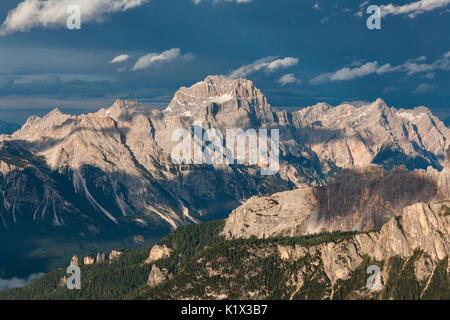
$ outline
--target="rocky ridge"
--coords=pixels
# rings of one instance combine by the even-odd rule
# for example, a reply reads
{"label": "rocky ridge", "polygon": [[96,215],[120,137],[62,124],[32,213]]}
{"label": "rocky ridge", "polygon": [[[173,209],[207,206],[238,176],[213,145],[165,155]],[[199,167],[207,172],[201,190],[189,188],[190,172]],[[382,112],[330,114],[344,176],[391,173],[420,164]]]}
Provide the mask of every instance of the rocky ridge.
{"label": "rocky ridge", "polygon": [[429,167],[427,171],[421,170],[409,171],[403,167],[397,167],[389,172],[379,166],[374,165],[364,168],[355,168],[342,170],[326,187],[310,187],[263,196],[257,196],[253,197],[232,212],[226,222],[223,233],[228,239],[235,238],[249,238],[253,236],[264,238],[280,236],[298,236],[323,232],[342,231],[367,231],[380,228],[394,216],[399,216],[405,207],[421,201],[433,202],[450,198],[450,169],[447,163],[445,168],[441,171]]}
{"label": "rocky ridge", "polygon": [[[363,106],[343,105],[332,107],[326,104],[319,104],[292,112],[274,110],[252,82],[244,79],[230,80],[216,76],[209,76],[205,80],[176,92],[172,101],[165,110],[149,109],[136,101],[117,100],[111,107],[101,109],[97,112],[75,116],[67,115],[56,109],[43,117],[30,117],[21,129],[9,136],[1,135],[2,151],[0,162],[3,201],[0,201],[1,226],[5,228],[31,221],[53,226],[83,226],[81,233],[94,235],[108,229],[110,224],[122,227],[127,224],[137,233],[149,227],[175,228],[181,225],[224,216],[251,196],[313,185],[323,185],[340,169],[379,163],[390,169],[393,165],[402,163],[411,168],[432,166],[439,170],[444,166],[444,152],[450,134],[448,128],[427,109],[422,107],[411,110],[390,108],[380,99]],[[174,165],[169,154],[177,142],[171,141],[171,133],[176,129],[183,128],[192,131],[193,121],[202,121],[204,128],[214,127],[223,130],[227,128],[280,128],[280,175],[262,178],[257,167]],[[29,160],[20,159],[26,154]]]}
{"label": "rocky ridge", "polygon": [[[345,240],[339,243],[329,243],[309,248],[298,246],[278,246],[278,251],[282,259],[300,259],[307,254],[319,257],[325,272],[333,285],[339,280],[347,280],[353,271],[361,264],[366,256],[376,261],[386,261],[393,257],[407,258],[412,256],[416,250],[423,252],[422,257],[416,264],[416,277],[423,280],[431,274],[429,268],[433,268],[437,263],[450,255],[450,216],[446,210],[449,202],[443,203],[419,203],[406,207],[401,217],[393,218],[382,227],[380,231],[364,234],[358,234],[349,240]],[[425,260],[429,263],[425,269]],[[386,278],[386,273],[381,276]],[[450,268],[446,271],[450,274]],[[386,284],[387,279],[383,279]]]}
{"label": "rocky ridge", "polygon": [[[403,297],[419,299],[439,294],[441,298],[450,296],[450,289],[448,279],[450,275],[450,265],[448,261],[450,250],[450,201],[444,201],[437,203],[417,203],[405,208],[401,216],[392,218],[378,231],[359,233],[352,236],[315,245],[297,244],[282,244],[278,241],[267,239],[261,242],[250,240],[233,241],[227,240],[220,245],[227,246],[227,250],[220,250],[216,247],[197,252],[189,268],[181,269],[180,273],[173,276],[178,281],[161,280],[160,284],[167,281],[163,287],[149,288],[148,298],[194,299],[260,299],[277,297],[283,299],[358,299],[362,298],[389,299]],[[368,266],[376,266],[379,270],[380,287],[367,287],[366,279],[370,276],[365,272]],[[270,269],[272,278],[279,279],[271,286],[267,274]],[[444,277],[443,282],[439,283],[439,277]]]}

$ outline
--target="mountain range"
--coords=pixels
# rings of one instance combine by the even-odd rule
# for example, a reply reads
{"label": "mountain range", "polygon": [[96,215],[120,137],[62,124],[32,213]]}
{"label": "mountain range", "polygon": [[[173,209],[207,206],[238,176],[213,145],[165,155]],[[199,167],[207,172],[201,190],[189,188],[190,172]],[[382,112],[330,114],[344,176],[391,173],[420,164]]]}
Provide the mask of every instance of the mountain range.
{"label": "mountain range", "polygon": [[[231,80],[218,76],[208,76],[205,80],[177,91],[167,108],[162,110],[149,108],[136,101],[118,100],[109,108],[102,108],[96,112],[77,116],[65,114],[56,109],[43,117],[32,116],[14,133],[0,136],[0,239],[15,244],[0,250],[4,275],[25,274],[35,267],[44,272],[60,264],[75,252],[85,253],[121,247],[134,247],[154,244],[165,234],[183,225],[225,218],[234,210],[225,228],[230,237],[258,235],[266,228],[278,232],[269,225],[260,228],[261,215],[286,215],[297,221],[285,228],[279,224],[279,234],[300,236],[315,232],[334,231],[366,231],[380,227],[407,206],[419,201],[441,200],[448,197],[445,156],[450,130],[425,107],[402,109],[387,106],[382,99],[363,105],[343,104],[336,106],[321,103],[294,111],[279,110],[271,107],[263,94],[251,81],[243,79]],[[173,164],[171,152],[176,143],[171,138],[173,131],[181,128],[192,132],[195,121],[204,122],[204,128],[216,128],[223,132],[229,128],[280,129],[280,171],[274,176],[261,176],[257,165],[213,165]],[[300,205],[306,208],[297,218],[289,213]],[[245,207],[254,202],[259,208],[249,216]],[[241,231],[249,220],[257,231]],[[13,266],[31,260],[33,264],[24,264],[23,269]]]}

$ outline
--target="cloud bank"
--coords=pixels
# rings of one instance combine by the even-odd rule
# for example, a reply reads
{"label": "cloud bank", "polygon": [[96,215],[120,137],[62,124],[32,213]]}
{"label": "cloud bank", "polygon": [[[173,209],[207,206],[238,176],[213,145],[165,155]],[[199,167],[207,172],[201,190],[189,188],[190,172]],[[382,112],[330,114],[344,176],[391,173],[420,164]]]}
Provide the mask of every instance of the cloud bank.
{"label": "cloud bank", "polygon": [[67,12],[67,7],[75,5],[81,9],[81,17],[82,23],[91,22],[95,22],[99,23],[105,20],[108,15],[117,12],[122,12],[140,6],[149,0],[24,0],[14,9],[10,11],[0,28],[0,35],[5,35],[17,32],[24,32],[36,27],[53,28],[66,26],[67,20],[70,15]]}
{"label": "cloud bank", "polygon": [[436,9],[442,8],[446,6],[450,3],[450,0],[421,0],[419,1],[413,2],[409,4],[401,5],[396,5],[392,4],[384,5],[380,6],[381,10],[383,16],[392,15],[399,15],[406,14],[410,18],[414,18],[418,15],[428,11],[432,11]]}
{"label": "cloud bank", "polygon": [[427,58],[423,56],[414,59],[410,59],[401,65],[393,66],[390,64],[379,65],[377,61],[369,62],[355,68],[346,67],[338,70],[333,73],[328,73],[322,74],[310,80],[310,84],[316,85],[330,81],[344,81],[351,80],[374,74],[380,75],[391,72],[404,72],[408,76],[420,73],[427,73],[427,75],[434,70],[450,71],[450,51],[441,56],[435,61],[431,63],[425,63]]}

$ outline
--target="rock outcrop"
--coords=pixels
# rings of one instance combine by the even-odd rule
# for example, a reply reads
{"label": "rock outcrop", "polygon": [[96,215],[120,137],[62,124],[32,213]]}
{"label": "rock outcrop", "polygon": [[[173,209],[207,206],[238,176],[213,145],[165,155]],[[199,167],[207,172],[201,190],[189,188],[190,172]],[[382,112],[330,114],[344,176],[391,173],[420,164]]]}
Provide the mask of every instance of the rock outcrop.
{"label": "rock outcrop", "polygon": [[348,169],[341,171],[330,184],[325,187],[312,187],[283,192],[261,197],[253,197],[232,212],[225,225],[223,233],[227,238],[248,238],[254,236],[261,238],[277,236],[298,236],[315,233],[337,231],[367,231],[381,227],[394,216],[400,215],[405,207],[418,202],[450,199],[450,173],[446,168],[440,172],[432,168],[427,171],[419,170],[411,172],[400,166],[387,173],[382,167],[373,165],[369,167]]}
{"label": "rock outcrop", "polygon": [[105,253],[102,253],[98,252],[96,258],[96,262],[97,264],[102,263],[104,263],[106,261],[106,257]]}
{"label": "rock outcrop", "polygon": [[79,266],[79,257],[76,255],[74,255],[71,260],[69,265],[72,266]]}
{"label": "rock outcrop", "polygon": [[405,208],[402,216],[393,218],[382,227],[380,231],[355,235],[353,238],[336,243],[329,243],[311,247],[295,246],[278,246],[278,251],[281,258],[285,260],[299,260],[308,254],[313,257],[318,257],[323,265],[328,278],[334,283],[338,280],[346,280],[355,269],[361,264],[365,257],[369,257],[377,261],[386,261],[392,257],[409,258],[418,250],[423,252],[422,258],[415,263],[416,279],[424,279],[429,277],[433,265],[450,255],[450,215],[446,214],[445,208],[450,205],[450,201],[441,203],[418,203]]}
{"label": "rock outcrop", "polygon": [[90,265],[95,263],[95,261],[94,257],[88,256],[86,256],[86,258],[85,256],[83,260],[84,264],[85,265]]}
{"label": "rock outcrop", "polygon": [[173,250],[164,245],[161,245],[163,246],[156,244],[158,245],[153,246],[150,252],[149,256],[145,262],[147,264],[152,263],[161,259],[168,258],[171,254]]}
{"label": "rock outcrop", "polygon": [[163,282],[168,279],[168,273],[166,269],[162,269],[162,270],[155,265],[152,265],[152,268],[148,278],[148,282],[147,283],[149,287],[154,287],[162,283]]}
{"label": "rock outcrop", "polygon": [[110,254],[109,255],[109,260],[111,261],[116,259],[120,257],[123,253],[123,252],[115,250],[112,250]]}
{"label": "rock outcrop", "polygon": [[[164,286],[154,290],[149,289],[145,297],[149,299],[266,299],[270,298],[285,299],[447,299],[450,294],[449,268],[450,248],[450,200],[432,203],[420,202],[406,207],[400,216],[392,217],[380,230],[355,234],[347,233],[324,234],[295,238],[229,241],[221,238],[213,240],[214,244],[197,248],[191,258],[178,266],[175,276],[176,281],[167,281]],[[182,236],[172,246],[179,246],[186,243]],[[172,263],[182,261],[184,256],[172,257]],[[209,233],[204,233],[196,233],[199,238]]]}

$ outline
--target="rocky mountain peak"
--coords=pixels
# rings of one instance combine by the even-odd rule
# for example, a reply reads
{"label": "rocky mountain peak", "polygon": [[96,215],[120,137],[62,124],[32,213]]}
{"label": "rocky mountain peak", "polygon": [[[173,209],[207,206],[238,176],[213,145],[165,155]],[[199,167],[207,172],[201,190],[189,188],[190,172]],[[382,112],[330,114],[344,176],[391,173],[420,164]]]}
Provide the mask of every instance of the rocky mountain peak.
{"label": "rocky mountain peak", "polygon": [[125,121],[130,120],[133,113],[140,113],[145,112],[146,106],[136,100],[127,100],[117,99],[112,106],[106,109],[101,109],[97,114],[101,115],[105,115],[109,116],[117,121]]}
{"label": "rocky mountain peak", "polygon": [[12,135],[15,138],[27,140],[34,140],[39,139],[39,137],[51,135],[53,134],[55,129],[60,127],[63,123],[71,117],[70,115],[62,113],[57,107],[50,112],[41,118],[42,117],[34,116],[29,117],[24,125],[17,131]]}
{"label": "rocky mountain peak", "polygon": [[51,117],[55,117],[59,116],[63,114],[58,107],[55,107],[52,111],[47,114],[44,118]]}
{"label": "rocky mountain peak", "polygon": [[380,113],[384,115],[389,113],[391,110],[390,108],[383,99],[379,98],[378,97],[375,101],[370,104],[369,104],[368,108],[372,108],[374,109],[376,108]]}
{"label": "rocky mountain peak", "polygon": [[262,112],[266,113],[271,111],[266,98],[259,89],[256,88],[252,81],[244,79],[237,79],[233,80],[222,76],[209,76],[202,81],[195,84],[188,88],[182,87],[175,93],[174,97],[168,107],[164,110],[164,114],[171,116],[178,116],[196,118],[203,118],[208,111],[208,107],[217,106],[221,109],[227,112],[238,111],[242,109],[248,113]]}
{"label": "rocky mountain peak", "polygon": [[142,107],[143,105],[143,104],[136,100],[117,99],[109,109],[111,110],[114,109],[132,109],[138,107]]}
{"label": "rocky mountain peak", "polygon": [[240,99],[244,99],[249,97],[253,95],[252,93],[257,93],[261,94],[260,90],[256,88],[252,81],[245,79],[241,78],[237,79],[229,79],[225,77],[217,75],[210,75],[202,81],[195,84],[189,88],[181,88],[180,90],[185,93],[190,92],[195,93],[199,93],[199,89],[201,92],[201,98],[214,98],[226,94],[230,94],[234,98]]}
{"label": "rocky mountain peak", "polygon": [[373,102],[381,106],[387,106],[387,105],[383,99],[382,98],[378,98]]}

